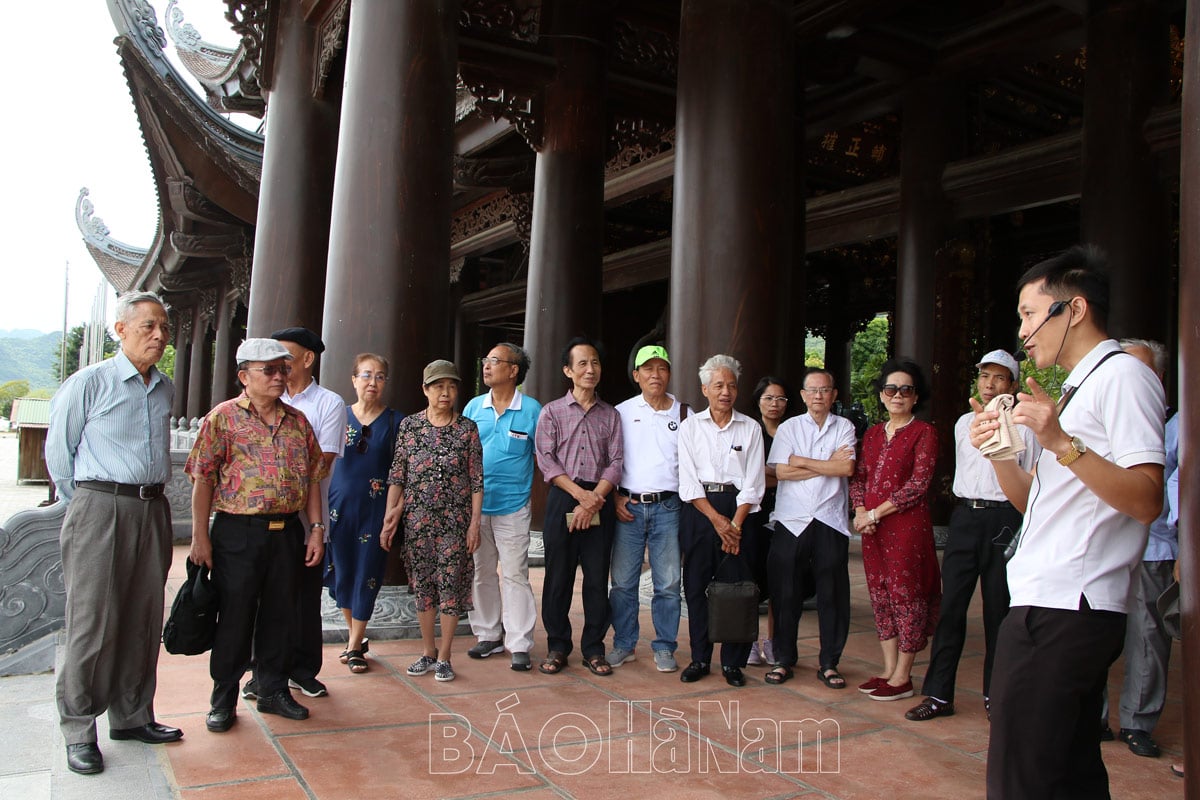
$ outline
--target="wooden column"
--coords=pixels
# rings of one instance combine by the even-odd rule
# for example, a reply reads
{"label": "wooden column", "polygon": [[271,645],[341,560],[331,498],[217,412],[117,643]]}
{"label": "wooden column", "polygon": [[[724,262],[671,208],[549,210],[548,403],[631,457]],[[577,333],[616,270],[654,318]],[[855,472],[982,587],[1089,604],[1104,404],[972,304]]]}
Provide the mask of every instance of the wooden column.
{"label": "wooden column", "polygon": [[323,305],[338,121],[337,109],[333,101],[313,98],[313,80],[318,44],[315,32],[304,20],[301,1],[279,3],[278,33],[267,110],[262,177],[260,190],[249,305],[248,336],[263,337],[282,327],[301,325],[320,331]]}
{"label": "wooden column", "polygon": [[912,357],[929,376],[932,372],[936,285],[937,281],[935,256],[947,238],[951,209],[942,189],[941,175],[946,164],[961,155],[965,134],[965,116],[961,87],[941,80],[927,79],[913,83],[905,95],[902,115],[898,265],[895,314],[895,354]]}
{"label": "wooden column", "polygon": [[[831,284],[829,294],[830,306],[825,344],[824,367],[833,374],[839,400],[848,407],[853,400],[851,389],[851,346],[854,336],[850,329],[851,318],[842,310],[848,305],[848,288],[844,279],[834,274],[831,278]],[[799,392],[801,387],[797,386],[792,392]]]}
{"label": "wooden column", "polygon": [[[555,53],[558,65],[555,79],[545,88],[541,140],[536,159],[526,300],[525,345],[533,362],[526,384],[530,394],[545,403],[561,395],[566,387],[561,370],[560,349],[575,335],[601,336],[602,261],[604,240],[603,195],[606,128],[604,97],[604,41],[606,23],[598,9],[602,4],[563,2],[553,5],[554,15]],[[620,354],[609,352],[601,390],[622,385],[612,370],[623,371]]]}
{"label": "wooden column", "polygon": [[212,349],[208,334],[208,318],[202,307],[198,306],[194,311],[189,369],[187,412],[189,419],[202,417],[211,407],[212,371]]}
{"label": "wooden column", "polygon": [[1142,130],[1150,110],[1164,99],[1169,87],[1167,79],[1168,29],[1161,3],[1156,0],[1092,0],[1087,21],[1087,63],[1085,79],[1082,158],[1081,240],[1102,247],[1108,254],[1112,300],[1107,332],[1116,337],[1134,336],[1165,340],[1167,332],[1167,245],[1169,234],[1166,194],[1157,176],[1154,161]]}
{"label": "wooden column", "polygon": [[175,389],[175,393],[171,412],[174,417],[185,417],[188,406],[189,382],[190,348],[193,309],[180,309],[175,312],[176,316],[174,322],[176,328],[174,345],[175,349],[175,360],[173,381]]}
{"label": "wooden column", "polygon": [[213,375],[211,403],[215,405],[238,394],[235,384],[234,375],[235,364],[233,362],[236,346],[234,339],[234,314],[237,302],[237,296],[224,287],[219,294],[217,310],[215,344],[213,359]]}
{"label": "wooden column", "polygon": [[[1200,408],[1200,310],[1193,301],[1179,303],[1179,399],[1181,419],[1180,442],[1180,522],[1179,526],[1181,590],[1184,633],[1182,643],[1183,675],[1193,675],[1200,666],[1200,550],[1197,546],[1197,534],[1200,529]],[[1200,0],[1187,0],[1186,9],[1184,65],[1181,123],[1180,252],[1179,297],[1200,298],[1200,45]],[[1183,712],[1185,772],[1185,797],[1200,798],[1200,685],[1185,679],[1183,687]]]}
{"label": "wooden column", "polygon": [[772,0],[682,0],[681,19],[668,346],[674,367],[673,389],[681,399],[703,408],[696,368],[716,352],[735,356],[744,365],[738,406],[748,408],[754,381],[778,364],[775,350],[779,320],[775,318],[781,276],[792,267],[795,223],[793,173],[795,148],[793,37],[789,3]]}
{"label": "wooden column", "polygon": [[408,413],[426,405],[419,383],[424,365],[435,358],[450,358],[449,337],[453,322],[448,310],[451,170],[456,73],[456,19],[459,4],[453,0],[354,0],[350,10],[345,82],[334,188],[323,331],[326,348],[321,364],[332,388],[347,397],[354,356],[361,351],[377,352],[392,361],[389,395],[394,406]]}

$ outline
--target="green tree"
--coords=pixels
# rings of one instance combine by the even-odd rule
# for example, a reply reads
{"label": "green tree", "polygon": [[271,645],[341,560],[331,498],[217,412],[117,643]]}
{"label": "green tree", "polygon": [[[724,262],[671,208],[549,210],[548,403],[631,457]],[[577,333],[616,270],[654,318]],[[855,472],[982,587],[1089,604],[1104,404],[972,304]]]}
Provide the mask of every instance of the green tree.
{"label": "green tree", "polygon": [[879,315],[869,322],[865,329],[856,335],[851,348],[851,389],[852,401],[860,404],[870,420],[877,422],[881,415],[873,383],[888,357],[888,321],[886,315]]}
{"label": "green tree", "polygon": [[15,399],[26,396],[29,392],[30,388],[29,382],[25,380],[12,380],[0,385],[0,415],[7,418],[11,417],[12,406]]}
{"label": "green tree", "polygon": [[165,349],[163,355],[157,364],[157,368],[170,379],[174,380],[175,362],[176,352],[173,345],[168,344]]}
{"label": "green tree", "polygon": [[[68,333],[65,350],[65,354],[56,352],[54,364],[55,374],[61,382],[79,370],[79,357],[85,334],[85,326],[81,324],[74,328]],[[104,333],[104,343],[103,347],[104,357],[108,358],[115,354],[118,346],[117,342],[106,329]]]}

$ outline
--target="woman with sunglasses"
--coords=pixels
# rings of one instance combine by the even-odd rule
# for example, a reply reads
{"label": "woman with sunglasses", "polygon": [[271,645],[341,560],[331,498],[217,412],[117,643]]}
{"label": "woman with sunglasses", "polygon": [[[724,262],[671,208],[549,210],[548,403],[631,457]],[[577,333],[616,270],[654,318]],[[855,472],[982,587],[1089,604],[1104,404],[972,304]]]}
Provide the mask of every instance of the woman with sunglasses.
{"label": "woman with sunglasses", "polygon": [[369,667],[364,655],[369,648],[365,634],[386,569],[387,553],[380,545],[379,538],[386,508],[387,476],[391,465],[402,414],[386,407],[383,401],[389,366],[386,358],[372,353],[356,355],[352,376],[357,402],[347,408],[345,451],[331,480],[329,496],[330,520],[330,545],[326,555],[325,583],[346,620],[349,630],[348,643],[339,660],[354,673],[364,673]]}
{"label": "woman with sunglasses", "polygon": [[940,602],[940,572],[935,549],[927,494],[936,461],[938,445],[935,427],[914,417],[928,391],[921,369],[910,360],[892,359],[885,363],[876,382],[880,401],[889,418],[865,432],[855,475],[850,484],[855,530],[862,535],[862,554],[868,589],[883,653],[883,672],[858,687],[873,700],[890,701],[913,696],[911,670],[916,654],[924,649],[935,628]]}

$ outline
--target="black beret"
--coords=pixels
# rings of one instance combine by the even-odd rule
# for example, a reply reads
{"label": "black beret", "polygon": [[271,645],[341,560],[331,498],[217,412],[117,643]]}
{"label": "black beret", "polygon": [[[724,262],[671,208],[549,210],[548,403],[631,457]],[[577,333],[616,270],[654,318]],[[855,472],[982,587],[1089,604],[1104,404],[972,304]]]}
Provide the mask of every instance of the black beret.
{"label": "black beret", "polygon": [[325,350],[325,345],[317,334],[304,327],[291,327],[270,333],[270,338],[281,341],[288,341],[296,343],[305,348],[319,354]]}

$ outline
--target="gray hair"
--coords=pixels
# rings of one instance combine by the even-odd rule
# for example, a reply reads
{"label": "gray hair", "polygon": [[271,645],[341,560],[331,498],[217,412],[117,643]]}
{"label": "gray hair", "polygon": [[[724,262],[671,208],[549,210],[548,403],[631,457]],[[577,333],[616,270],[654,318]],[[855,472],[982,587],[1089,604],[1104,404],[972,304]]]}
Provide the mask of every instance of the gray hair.
{"label": "gray hair", "polygon": [[711,357],[702,364],[699,370],[700,383],[705,386],[709,385],[718,370],[727,370],[731,372],[736,380],[740,379],[742,370],[741,363],[731,356],[722,354],[718,354]]}
{"label": "gray hair", "polygon": [[1142,347],[1151,352],[1155,372],[1161,377],[1166,374],[1168,362],[1168,351],[1164,345],[1156,341],[1138,338],[1126,338],[1120,340],[1119,344],[1122,349],[1127,350],[1134,347]]}
{"label": "gray hair", "polygon": [[164,311],[169,313],[170,307],[157,293],[146,291],[130,291],[120,295],[117,300],[115,316],[117,321],[128,321],[131,316],[136,305],[147,302],[157,303]]}
{"label": "gray hair", "polygon": [[510,342],[501,342],[495,347],[502,347],[508,350],[512,358],[518,367],[518,373],[516,377],[516,383],[518,386],[522,384],[531,365],[531,359],[527,351],[522,347]]}

